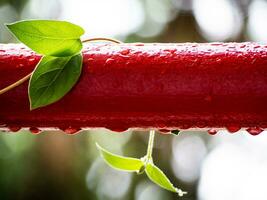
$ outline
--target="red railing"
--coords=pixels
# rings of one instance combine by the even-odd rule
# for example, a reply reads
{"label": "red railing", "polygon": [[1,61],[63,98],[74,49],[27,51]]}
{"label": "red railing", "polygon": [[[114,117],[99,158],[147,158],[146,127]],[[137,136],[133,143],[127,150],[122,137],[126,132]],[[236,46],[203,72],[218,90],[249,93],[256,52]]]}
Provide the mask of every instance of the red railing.
{"label": "red railing", "polygon": [[[201,44],[187,43],[185,44],[122,44],[118,45],[108,44],[88,44],[83,52],[84,57],[83,72],[78,84],[61,100],[50,106],[30,111],[27,93],[27,82],[5,93],[0,96],[0,126],[25,127],[105,127],[114,130],[123,130],[131,127],[150,128],[148,127],[160,128],[225,127],[237,129],[241,127],[267,127],[267,46],[251,43],[221,43]],[[0,88],[4,88],[23,77],[32,71],[41,57],[21,45],[1,44],[0,49]]]}

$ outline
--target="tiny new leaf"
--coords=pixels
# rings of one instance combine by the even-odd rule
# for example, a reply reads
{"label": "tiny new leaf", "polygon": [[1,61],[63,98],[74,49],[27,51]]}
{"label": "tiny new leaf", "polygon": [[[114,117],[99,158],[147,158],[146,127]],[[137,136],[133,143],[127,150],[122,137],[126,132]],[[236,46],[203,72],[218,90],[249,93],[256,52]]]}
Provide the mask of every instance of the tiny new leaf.
{"label": "tiny new leaf", "polygon": [[64,57],[60,57],[44,56],[39,63],[33,73],[30,80],[29,89],[29,95],[31,110],[48,105],[57,101],[67,94],[79,79],[81,73],[82,63],[82,54],[78,54],[74,56]]}
{"label": "tiny new leaf", "polygon": [[101,145],[96,144],[96,145],[99,150],[101,154],[101,155],[107,164],[116,169],[125,171],[134,172],[139,172],[139,171],[144,165],[144,163],[139,159],[128,157],[119,156],[109,152],[100,146]]}
{"label": "tiny new leaf", "polygon": [[179,135],[180,131],[181,130],[173,130],[170,132],[174,135]]}
{"label": "tiny new leaf", "polygon": [[164,173],[156,166],[152,163],[148,163],[146,166],[146,167],[145,171],[147,175],[150,179],[152,181],[161,187],[172,192],[174,192],[179,194],[179,196],[181,196],[186,193],[182,191],[173,186],[173,185]]}
{"label": "tiny new leaf", "polygon": [[63,21],[49,20],[27,20],[25,21],[20,21],[6,25],[11,32],[16,36],[16,38],[33,50],[38,53],[45,55],[61,57],[70,56],[74,55],[80,52],[82,48],[82,43],[80,39],[81,35],[83,35],[84,31],[81,27],[71,23]]}

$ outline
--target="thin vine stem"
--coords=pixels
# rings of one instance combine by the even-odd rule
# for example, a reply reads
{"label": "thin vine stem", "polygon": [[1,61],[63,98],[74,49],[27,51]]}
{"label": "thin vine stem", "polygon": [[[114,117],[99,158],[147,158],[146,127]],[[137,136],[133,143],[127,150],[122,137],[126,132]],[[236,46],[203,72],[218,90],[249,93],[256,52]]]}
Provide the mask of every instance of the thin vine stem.
{"label": "thin vine stem", "polygon": [[0,90],[0,95],[1,95],[16,87],[20,85],[26,81],[30,78],[32,73],[31,73],[27,75],[21,79],[10,85]]}
{"label": "thin vine stem", "polygon": [[[32,72],[30,73],[21,79],[10,85],[0,90],[0,95],[1,95],[9,91],[22,84],[29,79],[30,79],[30,78],[32,74]],[[82,43],[90,42],[95,41],[106,41],[118,44],[123,43],[120,41],[115,39],[109,38],[100,37],[98,38],[91,38],[83,40],[82,39]]]}
{"label": "thin vine stem", "polygon": [[96,38],[91,38],[83,40],[82,43],[90,42],[95,41],[107,41],[118,44],[123,43],[120,41],[115,39],[109,38],[100,37]]}
{"label": "thin vine stem", "polygon": [[155,131],[156,130],[150,130],[149,133],[149,138],[147,150],[147,156],[146,154],[147,161],[152,161],[152,156],[154,143]]}

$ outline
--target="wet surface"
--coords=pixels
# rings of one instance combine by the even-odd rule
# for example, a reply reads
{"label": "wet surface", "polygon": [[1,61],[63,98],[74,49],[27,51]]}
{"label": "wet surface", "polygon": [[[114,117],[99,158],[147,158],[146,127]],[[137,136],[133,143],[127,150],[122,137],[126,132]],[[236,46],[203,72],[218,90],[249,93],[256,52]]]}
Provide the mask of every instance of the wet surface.
{"label": "wet surface", "polygon": [[[4,124],[14,130],[19,127],[67,127],[71,127],[69,134],[76,133],[77,127],[104,127],[121,132],[133,127],[166,129],[211,128],[226,128],[233,133],[244,127],[252,134],[256,135],[259,131],[257,127],[263,128],[267,127],[267,50],[266,46],[255,43],[211,43],[207,44],[186,43],[182,44],[123,44],[119,45],[107,44],[87,44],[83,52],[83,73],[78,83],[69,94],[55,104],[30,112],[26,83],[0,96],[0,127]],[[41,57],[21,45],[10,44],[6,45],[0,44],[0,89],[16,81],[31,72]]]}

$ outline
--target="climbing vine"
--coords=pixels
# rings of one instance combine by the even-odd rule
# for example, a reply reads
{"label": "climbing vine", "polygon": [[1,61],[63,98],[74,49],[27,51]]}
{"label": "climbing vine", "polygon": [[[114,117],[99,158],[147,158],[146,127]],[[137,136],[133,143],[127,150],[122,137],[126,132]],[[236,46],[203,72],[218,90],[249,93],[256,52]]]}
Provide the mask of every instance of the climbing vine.
{"label": "climbing vine", "polygon": [[[63,98],[73,87],[78,81],[82,71],[83,56],[81,52],[84,42],[87,42],[103,40],[115,43],[120,43],[120,41],[107,38],[93,38],[82,41],[81,37],[85,32],[82,27],[76,25],[65,21],[47,20],[25,20],[6,25],[16,38],[37,53],[42,55],[42,57],[32,73],[31,73],[14,83],[0,90],[0,95],[16,87],[29,79],[28,93],[31,110],[49,105]],[[173,186],[173,185],[164,173],[154,164],[152,156],[155,133],[155,130],[151,130],[150,133],[147,151],[146,155],[140,159],[120,156],[109,152],[98,144],[96,144],[105,162],[115,169],[131,172],[135,172],[139,174],[145,173],[149,178],[152,181],[164,189],[177,193],[180,197],[187,193]],[[174,130],[172,134],[178,134],[179,130]]]}

